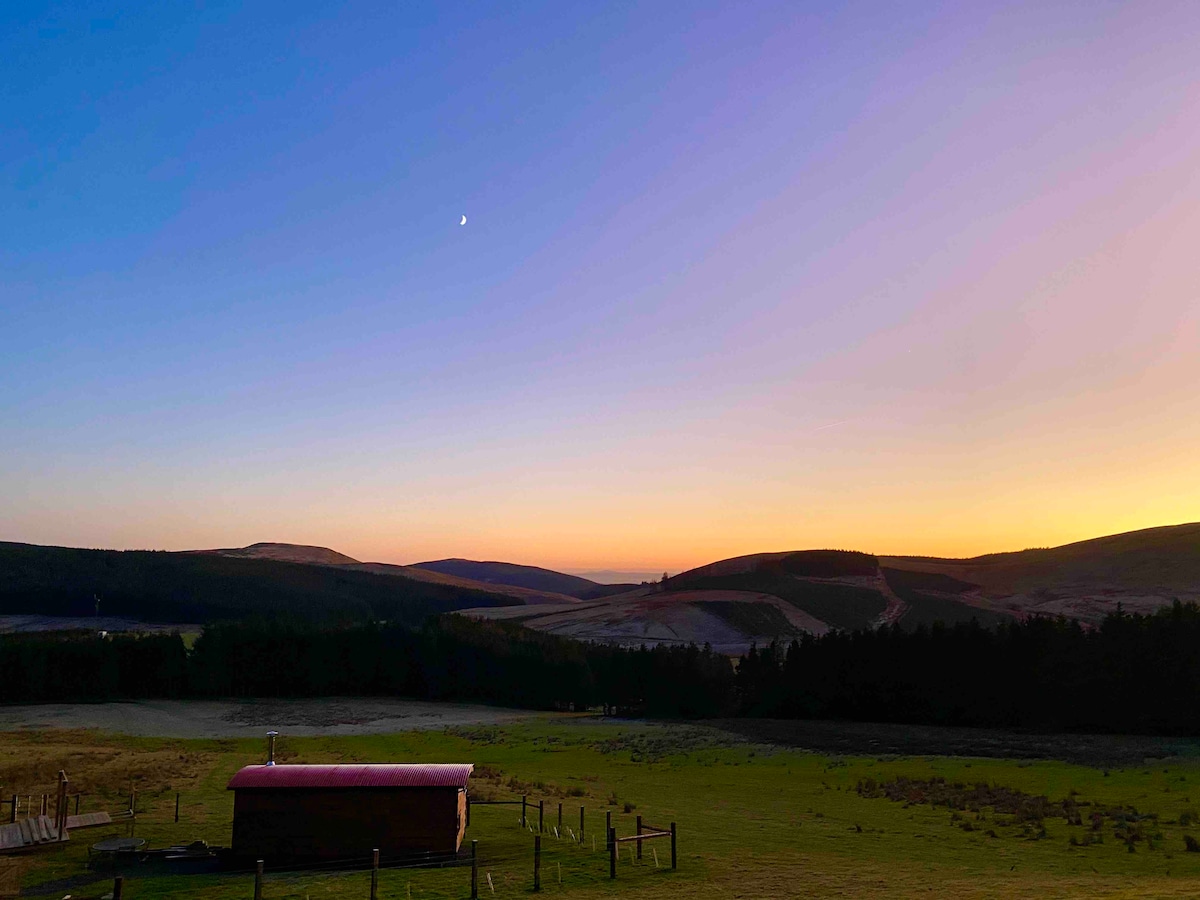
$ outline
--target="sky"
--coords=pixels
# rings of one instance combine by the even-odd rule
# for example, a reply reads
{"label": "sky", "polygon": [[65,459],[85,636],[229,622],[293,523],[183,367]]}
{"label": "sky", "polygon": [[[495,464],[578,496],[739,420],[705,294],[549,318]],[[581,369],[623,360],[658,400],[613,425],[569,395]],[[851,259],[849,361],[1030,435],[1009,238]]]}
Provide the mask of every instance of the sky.
{"label": "sky", "polygon": [[580,570],[677,570],[742,553],[820,547],[959,557],[1200,519],[1200,5],[1182,2],[876,3],[22,3],[0,5],[0,540],[87,547],[183,549],[278,541],[323,545],[362,559],[404,563],[453,556]]}

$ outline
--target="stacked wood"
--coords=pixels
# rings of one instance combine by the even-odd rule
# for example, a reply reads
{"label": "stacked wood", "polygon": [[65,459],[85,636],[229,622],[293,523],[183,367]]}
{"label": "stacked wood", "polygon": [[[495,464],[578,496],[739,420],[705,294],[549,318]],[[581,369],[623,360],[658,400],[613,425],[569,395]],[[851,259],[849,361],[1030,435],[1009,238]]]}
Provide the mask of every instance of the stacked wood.
{"label": "stacked wood", "polygon": [[[17,850],[59,842],[59,832],[50,816],[41,815],[20,820],[14,823],[0,826],[0,851]],[[68,837],[64,834],[64,840]]]}

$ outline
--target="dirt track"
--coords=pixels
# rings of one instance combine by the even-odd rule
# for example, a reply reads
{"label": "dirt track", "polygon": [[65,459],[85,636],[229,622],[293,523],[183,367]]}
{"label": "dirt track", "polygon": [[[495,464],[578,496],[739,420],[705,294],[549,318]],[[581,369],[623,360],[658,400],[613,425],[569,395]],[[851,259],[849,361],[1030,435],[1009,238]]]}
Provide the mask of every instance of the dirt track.
{"label": "dirt track", "polygon": [[85,728],[144,737],[212,738],[255,737],[272,728],[294,735],[340,735],[371,734],[469,725],[500,724],[538,716],[544,713],[474,705],[433,703],[383,698],[326,698],[293,700],[263,699],[236,701],[153,701],[118,703],[33,705],[0,707],[0,732],[52,728]]}

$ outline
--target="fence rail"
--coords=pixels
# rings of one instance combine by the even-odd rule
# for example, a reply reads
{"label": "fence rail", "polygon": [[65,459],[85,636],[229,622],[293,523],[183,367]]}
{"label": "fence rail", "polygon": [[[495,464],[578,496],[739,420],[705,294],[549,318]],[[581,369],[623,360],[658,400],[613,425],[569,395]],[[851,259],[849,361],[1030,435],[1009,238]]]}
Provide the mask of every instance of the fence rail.
{"label": "fence rail", "polygon": [[[526,795],[511,799],[468,800],[467,806],[522,806],[521,832],[528,830],[527,840],[497,835],[498,842],[486,850],[473,838],[457,852],[430,852],[382,859],[379,849],[364,848],[362,855],[346,858],[272,864],[271,859],[247,859],[236,878],[246,878],[243,897],[269,900],[285,880],[291,889],[296,878],[315,884],[345,885],[336,889],[370,900],[416,893],[425,876],[408,886],[409,871],[443,869],[444,875],[429,874],[430,884],[457,896],[501,898],[545,889],[556,883],[560,890],[574,878],[593,885],[608,857],[611,878],[616,878],[620,845],[630,845],[624,863],[631,866],[623,878],[660,869],[660,854],[654,853],[653,869],[641,868],[643,842],[670,838],[670,869],[676,868],[676,823],[667,828],[648,825],[636,816],[636,833],[619,836],[611,824],[604,835],[592,837],[589,853],[581,832],[586,818],[601,817],[600,825],[617,821],[613,808],[580,806],[580,834],[564,824],[565,812],[575,813],[557,798],[538,801]],[[158,811],[166,822],[177,821],[180,799],[177,793]],[[112,879],[113,895],[119,899],[130,873],[120,873]],[[133,797],[121,814],[133,821],[139,798]],[[507,816],[483,813],[482,824],[503,822]],[[622,817],[618,824],[633,830],[634,817]],[[530,804],[538,808],[538,823],[532,822]],[[138,809],[138,819],[144,813],[154,816],[153,808]],[[181,886],[178,897],[187,897]],[[176,896],[169,888],[165,896]],[[548,802],[550,817],[545,817]]]}
{"label": "fence rail", "polygon": [[[473,800],[469,794],[466,796],[466,825],[470,827],[471,821],[471,809],[473,805],[521,805],[521,826],[524,828],[527,824],[527,817],[528,795],[522,795],[520,799],[506,800]],[[539,817],[539,831],[543,828]]]}
{"label": "fence rail", "polygon": [[614,838],[617,843],[634,842],[638,842],[653,838],[668,837],[672,837],[672,831],[662,831],[644,832],[640,834]]}

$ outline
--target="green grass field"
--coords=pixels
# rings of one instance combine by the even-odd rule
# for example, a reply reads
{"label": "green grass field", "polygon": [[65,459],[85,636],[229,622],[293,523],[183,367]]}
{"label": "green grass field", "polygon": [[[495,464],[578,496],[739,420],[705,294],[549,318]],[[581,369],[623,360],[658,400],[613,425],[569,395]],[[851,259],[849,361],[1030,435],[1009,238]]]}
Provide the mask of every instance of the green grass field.
{"label": "green grass field", "polygon": [[[830,757],[747,742],[714,729],[687,725],[613,724],[583,717],[553,718],[515,726],[358,737],[280,738],[280,761],[470,761],[477,765],[473,796],[545,798],[549,826],[557,823],[558,802],[565,803],[565,824],[577,829],[580,804],[587,810],[584,844],[543,836],[542,893],[555,895],[718,898],[798,896],[1179,897],[1200,895],[1200,853],[1185,852],[1184,833],[1200,835],[1200,824],[1185,824],[1200,808],[1200,764],[1186,760],[1107,771],[1065,763],[953,758]],[[121,810],[134,783],[139,791],[136,834],[157,847],[200,838],[221,846],[230,842],[232,796],[224,786],[237,767],[262,760],[263,741],[141,739],[62,731],[7,733],[0,742],[0,793],[52,793],[60,767],[84,795],[81,809]],[[1072,798],[1082,814],[1082,825],[1055,816],[1030,824],[987,808],[976,812],[862,796],[854,789],[863,780],[887,783],[897,777],[995,785],[1059,801]],[[0,859],[0,896],[16,887],[48,897],[96,898],[111,889],[111,877],[88,883],[87,847],[102,837],[126,831],[125,826],[76,832],[66,847]],[[514,897],[531,893],[533,835],[519,827],[514,807],[475,807],[467,839],[479,840],[481,897]],[[124,897],[251,898],[254,878],[247,874],[172,875],[134,864],[127,868]],[[368,897],[368,872],[268,872],[264,892],[266,900]],[[616,882],[610,881],[602,834],[605,811],[611,811],[620,835],[630,834],[637,813],[654,825],[679,824],[679,870],[670,872],[668,842],[648,844],[641,864],[633,864],[624,844]],[[435,870],[387,869],[380,874],[380,898],[467,898],[469,868]],[[1138,841],[1128,841],[1130,827],[1108,816],[1093,830],[1090,814],[1131,808],[1141,816]],[[183,793],[181,823],[173,824],[175,791]]]}

